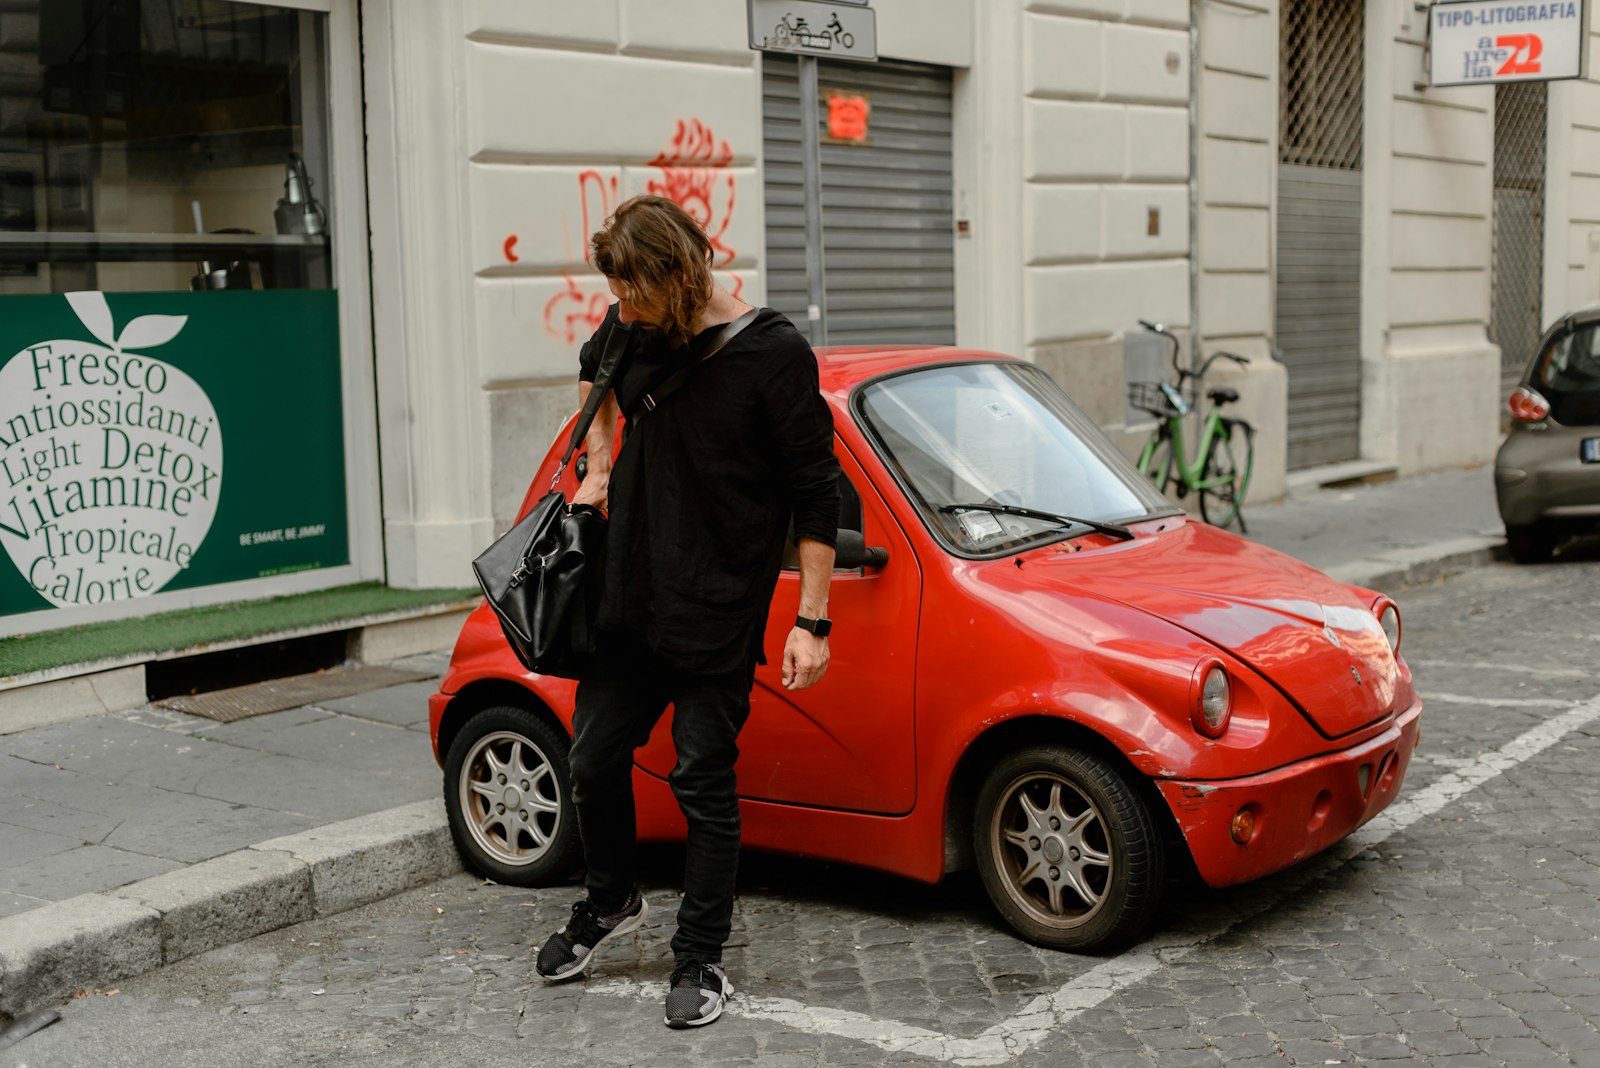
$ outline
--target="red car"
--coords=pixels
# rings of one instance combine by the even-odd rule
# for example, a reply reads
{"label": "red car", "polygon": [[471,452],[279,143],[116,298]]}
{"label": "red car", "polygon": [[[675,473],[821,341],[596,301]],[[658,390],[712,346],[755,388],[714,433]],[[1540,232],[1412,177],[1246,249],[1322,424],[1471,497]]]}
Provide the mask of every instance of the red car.
{"label": "red car", "polygon": [[[759,669],[737,769],[746,846],[876,868],[927,883],[976,864],[995,907],[1020,935],[1045,946],[1084,951],[1134,939],[1152,919],[1175,851],[1186,852],[1207,884],[1225,887],[1280,870],[1341,840],[1395,799],[1418,738],[1421,706],[1400,649],[1400,616],[1388,597],[1338,582],[1292,558],[1189,518],[1153,488],[1046,374],[1029,363],[977,351],[918,349],[828,349],[819,355],[822,391],[833,409],[844,494],[838,567],[831,586],[832,662],[822,683],[795,694],[782,689],[777,662]],[[575,683],[530,674],[515,660],[486,604],[467,620],[429,715],[453,836],[469,868],[502,882],[533,886],[566,874],[580,858],[567,767]],[[667,718],[635,757],[640,840],[681,840],[686,829],[666,779],[675,761]],[[784,571],[775,594],[765,648],[775,655],[797,610],[798,571]],[[546,490],[567,428],[533,479],[524,510]]]}

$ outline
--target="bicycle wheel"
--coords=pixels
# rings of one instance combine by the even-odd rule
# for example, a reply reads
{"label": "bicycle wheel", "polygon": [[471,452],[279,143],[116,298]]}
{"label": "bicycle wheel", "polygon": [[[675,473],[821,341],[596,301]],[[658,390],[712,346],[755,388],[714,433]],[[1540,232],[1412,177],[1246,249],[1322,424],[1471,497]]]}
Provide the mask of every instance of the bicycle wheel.
{"label": "bicycle wheel", "polygon": [[1200,512],[1205,521],[1219,527],[1227,527],[1237,519],[1243,532],[1244,524],[1240,511],[1247,492],[1253,466],[1253,428],[1242,420],[1223,419],[1221,432],[1211,443],[1203,469],[1202,482],[1206,483],[1200,491]]}
{"label": "bicycle wheel", "polygon": [[1169,435],[1159,429],[1151,435],[1141,453],[1138,463],[1139,469],[1158,491],[1165,493],[1173,478],[1174,457],[1173,442]]}

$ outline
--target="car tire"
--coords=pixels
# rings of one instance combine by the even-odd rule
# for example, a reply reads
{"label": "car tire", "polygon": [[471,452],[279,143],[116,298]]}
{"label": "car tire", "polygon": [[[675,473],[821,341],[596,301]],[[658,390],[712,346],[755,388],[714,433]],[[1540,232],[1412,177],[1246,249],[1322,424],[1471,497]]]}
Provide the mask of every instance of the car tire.
{"label": "car tire", "polygon": [[561,879],[575,868],[581,847],[573,804],[568,759],[570,744],[564,733],[528,709],[509,705],[489,707],[476,713],[458,730],[445,760],[444,798],[452,837],[467,869],[498,882],[518,886],[539,886]]}
{"label": "car tire", "polygon": [[1548,522],[1536,522],[1531,524],[1506,527],[1507,549],[1517,563],[1530,564],[1549,562],[1553,557],[1557,542],[1556,534]]}
{"label": "car tire", "polygon": [[998,761],[979,791],[974,816],[974,846],[981,878],[992,903],[1011,927],[1026,940],[1050,948],[1082,952],[1103,950],[1130,942],[1146,931],[1160,907],[1166,869],[1166,851],[1150,810],[1122,773],[1096,755],[1061,746],[1045,745],[1019,750]]}

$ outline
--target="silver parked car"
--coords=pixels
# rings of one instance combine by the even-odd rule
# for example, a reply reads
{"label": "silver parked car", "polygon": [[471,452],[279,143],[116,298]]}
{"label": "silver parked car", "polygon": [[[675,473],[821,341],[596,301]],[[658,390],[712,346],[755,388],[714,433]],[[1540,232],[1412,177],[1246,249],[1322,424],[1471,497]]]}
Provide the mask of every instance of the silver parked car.
{"label": "silver parked car", "polygon": [[1546,333],[1509,402],[1514,425],[1496,457],[1495,481],[1499,510],[1506,529],[1509,550],[1516,560],[1526,563],[1548,560],[1566,537],[1600,529],[1600,304],[1565,315]]}

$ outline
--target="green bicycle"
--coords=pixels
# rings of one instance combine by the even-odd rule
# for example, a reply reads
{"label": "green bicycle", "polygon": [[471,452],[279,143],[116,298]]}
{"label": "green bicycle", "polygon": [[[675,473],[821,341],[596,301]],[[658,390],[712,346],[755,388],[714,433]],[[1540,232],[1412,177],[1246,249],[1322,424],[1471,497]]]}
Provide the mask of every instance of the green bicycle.
{"label": "green bicycle", "polygon": [[1179,383],[1133,383],[1128,387],[1129,403],[1156,416],[1160,420],[1140,454],[1137,467],[1162,493],[1175,485],[1174,495],[1181,500],[1191,492],[1198,493],[1202,519],[1223,528],[1237,520],[1241,533],[1248,532],[1241,511],[1254,466],[1253,426],[1244,420],[1221,415],[1222,406],[1239,400],[1238,391],[1222,386],[1205,391],[1212,404],[1203,419],[1194,461],[1187,458],[1182,420],[1198,402],[1199,387],[1211,365],[1220,358],[1245,366],[1250,362],[1244,357],[1220,351],[1210,356],[1196,373],[1178,366],[1179,340],[1161,325],[1139,320],[1141,326],[1168,339],[1172,348],[1171,362]]}

